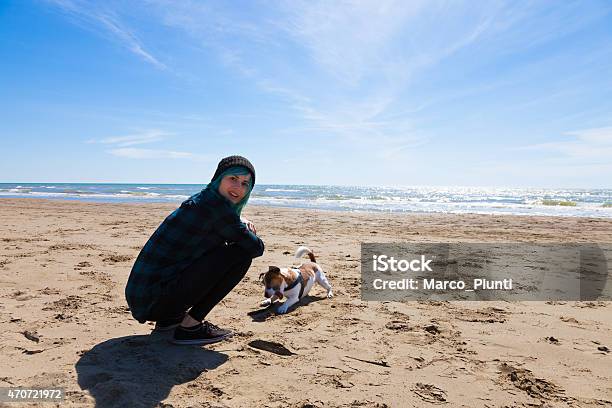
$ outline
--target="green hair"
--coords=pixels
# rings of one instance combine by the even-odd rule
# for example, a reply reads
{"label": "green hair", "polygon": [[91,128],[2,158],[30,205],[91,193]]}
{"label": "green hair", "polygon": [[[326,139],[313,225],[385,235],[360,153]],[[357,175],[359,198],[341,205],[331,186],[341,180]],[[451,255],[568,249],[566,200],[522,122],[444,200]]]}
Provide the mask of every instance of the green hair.
{"label": "green hair", "polygon": [[[206,189],[210,190],[215,194],[228,202],[236,212],[237,215],[240,216],[242,210],[246,205],[250,197],[251,192],[253,187],[252,175],[250,171],[244,167],[240,166],[233,166],[223,172],[216,178],[212,182],[207,185]],[[222,179],[226,176],[243,176],[245,175],[251,175],[251,179],[249,181],[248,189],[245,195],[241,201],[236,204],[232,203],[220,194],[218,190]]]}

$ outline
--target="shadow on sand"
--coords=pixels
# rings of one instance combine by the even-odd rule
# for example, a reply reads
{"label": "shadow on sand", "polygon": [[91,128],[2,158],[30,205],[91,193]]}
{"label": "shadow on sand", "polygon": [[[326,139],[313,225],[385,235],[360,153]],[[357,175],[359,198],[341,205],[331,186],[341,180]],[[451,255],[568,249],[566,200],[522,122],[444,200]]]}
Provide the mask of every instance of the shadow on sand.
{"label": "shadow on sand", "polygon": [[[276,303],[267,307],[252,311],[247,314],[251,317],[254,322],[263,322],[272,317],[277,316],[276,310],[283,302],[276,302]],[[315,296],[308,295],[303,298],[298,302],[292,306],[288,309],[287,313],[292,313],[296,308],[308,306],[311,303],[327,299],[327,297]]]}
{"label": "shadow on sand", "polygon": [[169,343],[171,333],[129,336],[109,340],[99,344],[83,354],[76,365],[79,386],[84,390],[88,390],[96,401],[96,407],[154,407],[167,397],[173,386],[194,380],[204,372],[218,367],[228,359],[228,355],[196,346],[176,346]]}

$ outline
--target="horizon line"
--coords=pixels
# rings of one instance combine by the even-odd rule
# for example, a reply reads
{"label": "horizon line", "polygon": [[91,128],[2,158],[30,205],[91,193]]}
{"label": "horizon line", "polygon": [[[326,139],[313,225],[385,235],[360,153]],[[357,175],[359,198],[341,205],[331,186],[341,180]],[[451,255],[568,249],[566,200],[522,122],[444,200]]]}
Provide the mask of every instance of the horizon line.
{"label": "horizon line", "polygon": [[[361,185],[353,184],[298,184],[276,183],[257,183],[256,186],[303,186],[308,187],[312,186],[317,187],[356,187],[379,188],[475,188],[488,189],[492,188],[497,189],[559,189],[582,190],[612,190],[612,187],[594,187],[574,186],[570,187],[550,186],[543,187],[531,186],[508,186],[500,185],[496,186],[478,185],[453,185],[431,184],[395,185],[377,185],[365,184]],[[208,185],[208,182],[202,182],[190,183],[186,182],[176,183],[164,182],[160,183],[144,182],[47,182],[8,182],[0,181],[0,185],[5,184],[92,184],[90,185],[101,184],[130,185]]]}

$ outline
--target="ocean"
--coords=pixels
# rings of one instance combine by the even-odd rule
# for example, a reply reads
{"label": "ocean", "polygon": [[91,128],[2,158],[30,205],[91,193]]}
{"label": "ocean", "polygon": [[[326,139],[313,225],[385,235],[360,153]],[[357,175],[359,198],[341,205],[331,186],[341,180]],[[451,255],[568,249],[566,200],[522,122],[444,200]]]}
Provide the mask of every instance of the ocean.
{"label": "ocean", "polygon": [[[612,189],[558,189],[512,188],[446,187],[379,187],[288,185],[256,185],[248,205],[253,205],[346,211],[414,213],[459,213],[531,215],[612,218]],[[0,183],[0,198],[33,198],[107,202],[119,202],[140,203],[163,202],[178,203],[204,188],[205,184],[134,184],[74,183]]]}

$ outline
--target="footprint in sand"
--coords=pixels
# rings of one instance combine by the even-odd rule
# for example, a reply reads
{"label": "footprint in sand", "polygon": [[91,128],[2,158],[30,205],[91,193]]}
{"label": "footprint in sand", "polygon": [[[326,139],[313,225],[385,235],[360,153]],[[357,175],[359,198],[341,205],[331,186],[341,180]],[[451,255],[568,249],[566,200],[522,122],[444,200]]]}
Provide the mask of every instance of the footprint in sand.
{"label": "footprint in sand", "polygon": [[83,262],[79,262],[74,268],[74,270],[79,270],[83,268],[93,267],[91,263],[86,261],[81,261]]}
{"label": "footprint in sand", "polygon": [[558,345],[560,345],[560,341],[556,338],[552,336],[549,336],[544,338],[545,341],[551,344]]}
{"label": "footprint in sand", "polygon": [[27,292],[22,291],[18,290],[11,295],[12,298],[18,301],[26,301],[35,298],[36,296],[28,294]]}
{"label": "footprint in sand", "polygon": [[437,325],[431,324],[432,325],[425,326],[423,329],[427,332],[433,335],[437,335],[441,333],[441,331],[439,327]]}
{"label": "footprint in sand", "polygon": [[84,300],[80,296],[74,295],[69,295],[69,296],[50,303],[45,307],[41,310],[59,310],[63,311],[74,310],[78,310],[81,306]]}
{"label": "footprint in sand", "polygon": [[526,369],[517,368],[505,363],[500,365],[500,370],[503,382],[510,382],[517,388],[525,392],[530,396],[534,398],[551,399],[557,397],[564,392],[561,388],[546,380],[535,377],[531,371]]}
{"label": "footprint in sand", "polygon": [[446,392],[443,390],[431,384],[416,383],[412,390],[412,391],[424,401],[430,403],[443,403],[447,401]]}
{"label": "footprint in sand", "polygon": [[385,324],[385,328],[398,332],[402,332],[411,331],[414,329],[408,323],[404,321],[393,320]]}
{"label": "footprint in sand", "polygon": [[100,256],[104,256],[103,261],[104,262],[112,264],[116,263],[132,261],[133,257],[128,255],[112,254],[108,256],[103,255],[105,254],[100,254]]}

